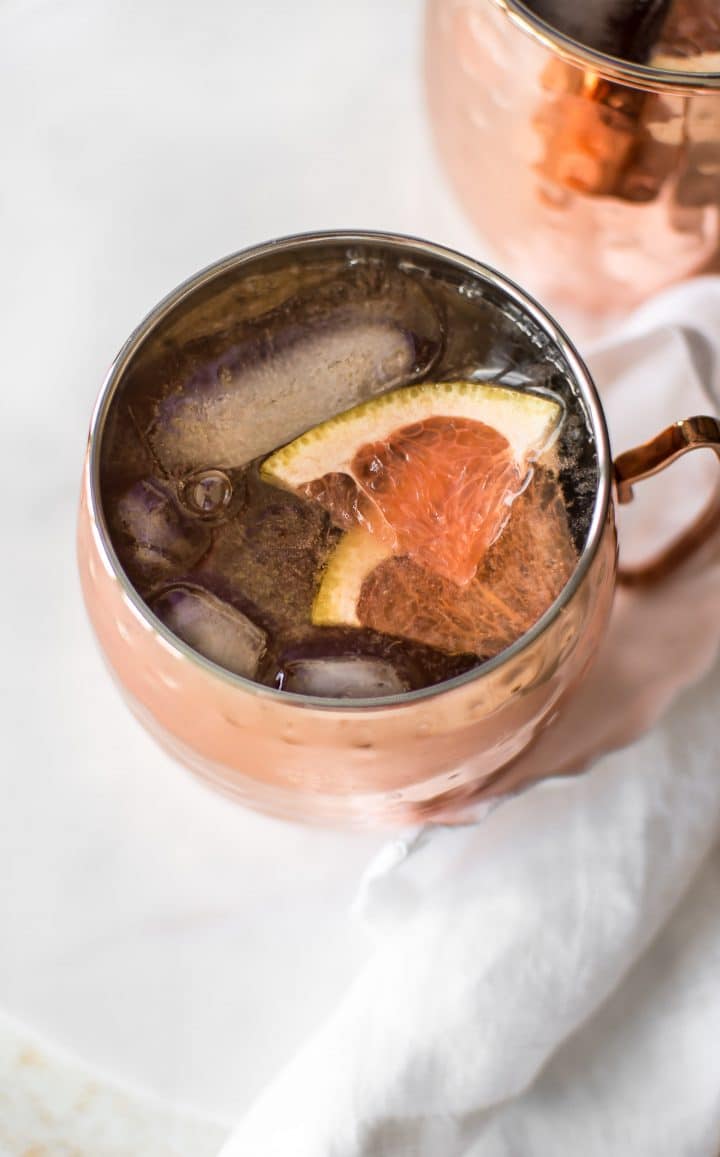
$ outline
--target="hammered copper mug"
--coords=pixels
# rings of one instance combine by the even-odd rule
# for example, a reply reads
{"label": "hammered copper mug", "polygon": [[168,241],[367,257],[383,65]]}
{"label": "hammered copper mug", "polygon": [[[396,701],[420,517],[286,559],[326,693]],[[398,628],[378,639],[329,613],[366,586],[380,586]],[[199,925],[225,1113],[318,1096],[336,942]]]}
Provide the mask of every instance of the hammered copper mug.
{"label": "hammered copper mug", "polygon": [[[92,420],[82,485],[78,537],[80,577],[88,612],[102,651],[131,709],[167,750],[206,779],[251,806],[293,819],[360,824],[401,822],[432,815],[484,789],[525,749],[572,691],[591,662],[605,630],[618,575],[613,503],[630,501],[633,484],[692,448],[711,447],[720,455],[720,424],[709,416],[677,422],[650,443],[612,459],[602,407],[588,371],[569,340],[540,305],[496,271],[437,245],[395,235],[340,232],[293,237],[246,250],[210,267],[183,284],[144,319],[122,349],[106,377]],[[488,300],[568,379],[583,413],[597,466],[586,539],[571,579],[538,622],[498,656],[447,682],[381,700],[351,702],[287,694],[223,670],[185,645],[156,618],[134,589],[113,548],[102,500],[100,470],[104,436],[113,404],[138,365],[156,366],[159,352],[171,350],[179,333],[195,364],[224,341],[228,315],[260,315],[269,301],[273,308],[303,287],[312,294],[319,270],[388,257],[420,277],[448,279],[478,318],[478,334]],[[669,551],[628,579],[653,582],[679,562],[710,527],[714,511]],[[247,422],[258,421],[258,413],[249,408]]]}
{"label": "hammered copper mug", "polygon": [[573,41],[546,25],[522,0],[428,0],[425,49],[428,102],[437,147],[460,201],[504,267],[549,305],[568,305],[603,314],[633,307],[659,288],[688,276],[716,268],[720,243],[720,71],[720,35],[716,17],[705,38],[716,51],[692,58],[658,55],[647,66],[612,58]]}

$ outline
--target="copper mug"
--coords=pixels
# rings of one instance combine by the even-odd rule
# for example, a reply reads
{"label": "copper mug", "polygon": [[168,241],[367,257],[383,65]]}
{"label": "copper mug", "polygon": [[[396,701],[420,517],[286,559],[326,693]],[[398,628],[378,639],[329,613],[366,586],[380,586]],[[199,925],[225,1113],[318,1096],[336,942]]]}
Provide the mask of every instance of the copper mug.
{"label": "copper mug", "polygon": [[[720,424],[712,417],[695,417],[675,424],[646,445],[612,459],[602,407],[590,374],[567,337],[539,304],[495,270],[437,245],[395,235],[338,232],[287,238],[241,252],[201,272],[174,291],[144,319],[121,350],[105,379],[92,419],[83,476],[78,531],[79,570],[87,609],[104,656],[131,709],[165,749],[206,779],[252,807],[293,819],[357,824],[390,823],[432,816],[494,787],[508,766],[527,748],[588,668],[604,633],[618,576],[614,504],[631,500],[633,484],[691,449],[710,446],[720,455]],[[463,283],[468,300],[491,292],[513,318],[564,366],[581,401],[594,442],[599,470],[587,539],[572,576],[554,603],[531,629],[493,659],[448,682],[378,701],[347,702],[292,695],[259,685],[214,665],[180,641],[151,613],[126,576],[111,542],[100,493],[100,461],[109,407],[140,358],[152,359],[179,332],[194,350],[203,350],[203,338],[221,331],[220,316],[230,308],[253,310],[253,287],[258,284],[302,286],[327,254],[356,261],[369,251],[389,253],[415,270],[440,272]],[[626,578],[636,582],[654,581],[682,560],[712,525],[713,511],[658,559]]]}
{"label": "copper mug", "polygon": [[520,0],[428,0],[426,23],[426,69],[428,100],[437,148],[463,205],[503,266],[551,306],[569,305],[602,314],[629,308],[667,284],[716,267],[720,242],[720,80],[716,16],[710,30],[715,51],[688,58],[656,56],[648,66],[622,61],[586,48],[549,27]]}

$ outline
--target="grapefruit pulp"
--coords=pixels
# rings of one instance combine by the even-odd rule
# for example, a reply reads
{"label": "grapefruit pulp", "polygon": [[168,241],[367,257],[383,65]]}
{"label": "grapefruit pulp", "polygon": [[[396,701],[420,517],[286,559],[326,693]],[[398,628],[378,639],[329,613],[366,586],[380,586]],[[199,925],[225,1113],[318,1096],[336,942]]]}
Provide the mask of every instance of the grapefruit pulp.
{"label": "grapefruit pulp", "polygon": [[346,533],[330,557],[313,605],[312,622],[319,626],[342,625],[364,627],[420,642],[449,653],[471,652],[486,660],[502,651],[533,626],[561,592],[577,564],[576,551],[570,535],[565,504],[559,485],[552,472],[539,466],[526,490],[515,500],[506,527],[485,554],[472,581],[463,588],[406,557],[394,556],[361,526]]}
{"label": "grapefruit pulp", "polygon": [[[373,539],[372,550],[366,540],[362,554],[372,553],[376,561],[390,553],[461,589],[473,583],[478,566],[507,523],[513,503],[529,481],[533,463],[548,451],[562,423],[563,405],[552,397],[480,382],[460,381],[422,384],[393,390],[320,424],[268,457],[260,468],[263,479],[321,503],[341,528],[359,527]],[[349,547],[333,563],[337,572]]]}

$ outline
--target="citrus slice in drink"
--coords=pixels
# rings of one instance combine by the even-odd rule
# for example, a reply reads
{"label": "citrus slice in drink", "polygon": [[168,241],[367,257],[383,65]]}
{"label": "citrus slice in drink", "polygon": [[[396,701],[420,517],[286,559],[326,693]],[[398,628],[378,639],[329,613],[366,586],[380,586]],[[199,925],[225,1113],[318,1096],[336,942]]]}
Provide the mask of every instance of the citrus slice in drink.
{"label": "citrus slice in drink", "polygon": [[480,382],[454,381],[403,387],[361,404],[317,426],[268,457],[260,468],[263,479],[321,503],[340,527],[362,526],[388,553],[405,556],[432,573],[461,587],[471,583],[481,559],[505,526],[512,504],[528,482],[531,465],[549,449],[560,427],[564,408],[554,397]]}
{"label": "citrus slice in drink", "polygon": [[576,566],[577,555],[569,530],[566,506],[557,480],[552,472],[539,466],[526,490],[515,501],[505,528],[488,549],[472,581],[463,588],[407,558],[395,556],[362,526],[345,534],[327,563],[313,606],[312,620],[315,625],[365,627],[429,645],[450,653],[475,653],[484,660],[498,654],[533,626],[560,593]]}

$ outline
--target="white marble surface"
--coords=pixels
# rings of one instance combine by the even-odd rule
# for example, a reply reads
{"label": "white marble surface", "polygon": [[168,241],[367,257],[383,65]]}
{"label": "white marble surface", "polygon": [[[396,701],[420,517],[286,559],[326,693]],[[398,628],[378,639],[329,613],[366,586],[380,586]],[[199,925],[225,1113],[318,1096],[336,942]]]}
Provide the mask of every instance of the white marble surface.
{"label": "white marble surface", "polygon": [[120,1087],[74,1059],[40,1041],[23,1026],[0,1013],[0,1154],[4,1157],[138,1157],[213,1157],[222,1141],[226,1130],[221,1124],[191,1116],[136,1091]]}
{"label": "white marble surface", "polygon": [[419,69],[421,1],[387,5],[380,0],[294,4],[280,0],[151,0],[141,5],[73,0],[4,0],[0,7],[0,113],[2,148],[0,411],[4,433],[4,476],[12,489],[4,502],[2,759],[0,763],[0,1007],[114,1076],[202,1112],[234,1118],[333,1003],[368,949],[344,918],[357,876],[379,838],[307,832],[244,813],[194,781],[158,751],[122,705],[97,655],[81,605],[74,562],[74,522],[88,417],[108,363],[142,314],[188,273],[242,246],[292,231],[345,225],[406,230],[467,247],[474,243],[437,174],[425,126]]}
{"label": "white marble surface", "polygon": [[[0,414],[4,431],[2,757],[0,764],[0,1006],[21,1022],[0,1020],[0,1154],[4,1157],[206,1156],[218,1137],[329,1010],[369,952],[369,942],[345,917],[355,884],[380,837],[307,832],[243,812],[183,774],[157,749],[121,705],[95,651],[80,603],[73,556],[75,506],[88,417],[107,364],[131,328],[156,300],[194,269],[246,244],[297,230],[342,225],[412,231],[478,254],[481,247],[458,214],[436,169],[425,126],[420,77],[420,0],[316,0],[303,4],[266,0],[149,0],[140,6],[88,0],[4,0],[0,5],[0,115],[2,147]],[[89,1071],[26,1034],[27,1026],[109,1076],[88,1092]],[[105,1085],[110,1079],[144,1091],[141,1097]],[[183,1105],[182,1114],[145,1098]]]}

